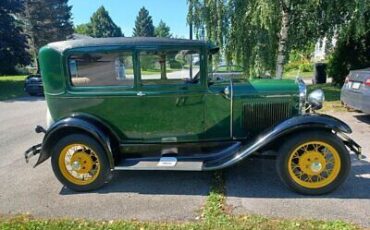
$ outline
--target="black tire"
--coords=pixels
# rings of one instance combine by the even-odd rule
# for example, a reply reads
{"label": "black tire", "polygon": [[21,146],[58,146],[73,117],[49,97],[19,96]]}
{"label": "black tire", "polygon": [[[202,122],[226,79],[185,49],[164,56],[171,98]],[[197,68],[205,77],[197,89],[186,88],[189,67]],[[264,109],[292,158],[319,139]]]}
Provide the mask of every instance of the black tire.
{"label": "black tire", "polygon": [[[84,192],[93,190],[97,189],[101,187],[109,181],[112,177],[109,163],[106,152],[99,142],[87,135],[81,134],[73,134],[65,137],[59,140],[52,151],[51,160],[53,170],[56,176],[61,183],[70,189],[79,192]],[[62,152],[65,147],[74,144],[82,144],[92,149],[97,156],[99,161],[100,170],[95,180],[88,184],[84,185],[79,185],[72,182],[65,177],[62,173],[59,164],[59,159]]]}
{"label": "black tire", "polygon": [[[332,133],[323,131],[311,131],[309,132],[304,132],[296,135],[292,135],[288,141],[283,144],[279,150],[279,154],[276,163],[277,170],[279,176],[286,186],[296,192],[307,195],[320,195],[325,194],[331,192],[336,189],[342,184],[344,183],[350,171],[351,165],[351,161],[350,156],[348,151],[344,145],[341,139]],[[323,142],[329,145],[334,148],[337,152],[339,156],[341,164],[338,175],[328,185],[318,188],[311,188],[305,187],[297,183],[292,177],[289,172],[289,161],[290,157],[294,150],[300,146],[305,143],[311,142],[313,141],[318,141]]]}

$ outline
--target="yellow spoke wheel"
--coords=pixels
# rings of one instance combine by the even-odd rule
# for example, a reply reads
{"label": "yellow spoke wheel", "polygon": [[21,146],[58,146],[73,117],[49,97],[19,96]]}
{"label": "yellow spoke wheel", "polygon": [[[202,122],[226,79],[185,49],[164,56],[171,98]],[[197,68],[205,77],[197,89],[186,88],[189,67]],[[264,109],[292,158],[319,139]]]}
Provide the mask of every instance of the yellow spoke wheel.
{"label": "yellow spoke wheel", "polygon": [[317,131],[310,131],[298,133],[294,135],[289,136],[279,149],[279,154],[276,163],[278,174],[282,181],[291,189],[297,192],[308,195],[319,195],[328,193],[334,190],[344,183],[349,174],[351,167],[351,162],[350,155],[342,139],[333,133],[322,130]]}
{"label": "yellow spoke wheel", "polygon": [[98,155],[90,148],[83,144],[71,144],[64,147],[61,152],[59,156],[58,165],[62,175],[70,182],[76,185],[85,185],[90,184],[95,181],[98,176],[100,172],[100,163]]}
{"label": "yellow spoke wheel", "polygon": [[298,184],[306,188],[315,189],[324,187],[333,182],[337,177],[339,173],[341,168],[341,164],[340,157],[338,151],[334,147],[327,143],[320,141],[314,141],[305,143],[294,149],[289,158],[288,165],[289,174],[294,181]]}

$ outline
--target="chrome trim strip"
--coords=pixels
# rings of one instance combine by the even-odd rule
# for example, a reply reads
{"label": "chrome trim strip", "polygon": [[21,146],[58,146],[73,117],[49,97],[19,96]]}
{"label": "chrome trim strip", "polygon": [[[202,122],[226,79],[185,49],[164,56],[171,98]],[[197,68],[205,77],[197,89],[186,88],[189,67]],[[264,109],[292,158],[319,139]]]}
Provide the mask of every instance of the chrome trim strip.
{"label": "chrome trim strip", "polygon": [[233,140],[233,99],[234,95],[233,84],[232,79],[230,79],[230,136]]}
{"label": "chrome trim strip", "polygon": [[273,98],[284,97],[291,97],[294,95],[267,95],[263,97],[269,98]]}

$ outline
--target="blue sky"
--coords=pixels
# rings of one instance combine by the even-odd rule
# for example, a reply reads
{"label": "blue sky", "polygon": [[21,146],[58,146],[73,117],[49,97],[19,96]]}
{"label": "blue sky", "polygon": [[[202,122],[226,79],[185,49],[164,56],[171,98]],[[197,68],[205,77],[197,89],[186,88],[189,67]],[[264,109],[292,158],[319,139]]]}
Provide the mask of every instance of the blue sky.
{"label": "blue sky", "polygon": [[187,8],[186,0],[92,0],[70,0],[69,4],[73,6],[72,11],[74,24],[77,25],[83,23],[87,23],[90,19],[91,15],[102,5],[107,9],[111,17],[116,24],[120,26],[125,36],[132,36],[132,33],[136,17],[140,8],[144,6],[148,9],[153,19],[154,25],[157,26],[161,18],[171,29],[172,34],[181,37],[188,37],[188,32],[189,30],[186,22]]}

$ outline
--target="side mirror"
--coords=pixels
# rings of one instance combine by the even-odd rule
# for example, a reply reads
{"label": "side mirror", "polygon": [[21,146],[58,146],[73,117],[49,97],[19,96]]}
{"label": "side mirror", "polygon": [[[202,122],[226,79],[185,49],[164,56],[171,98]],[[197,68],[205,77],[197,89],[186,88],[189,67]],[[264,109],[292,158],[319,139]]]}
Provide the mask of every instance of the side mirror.
{"label": "side mirror", "polygon": [[316,89],[318,90],[315,90],[308,95],[308,97],[307,101],[310,106],[312,110],[318,110],[322,108],[323,106],[323,102],[325,101],[325,97],[324,92],[320,89]]}

